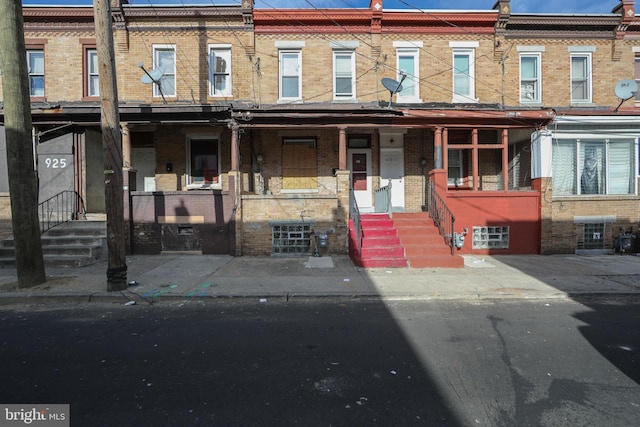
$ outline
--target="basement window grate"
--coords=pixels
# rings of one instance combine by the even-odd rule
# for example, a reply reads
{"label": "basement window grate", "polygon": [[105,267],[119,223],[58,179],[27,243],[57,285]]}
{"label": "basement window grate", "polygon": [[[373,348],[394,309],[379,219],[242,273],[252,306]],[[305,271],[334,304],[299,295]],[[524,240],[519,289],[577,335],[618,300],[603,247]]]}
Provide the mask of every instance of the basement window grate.
{"label": "basement window grate", "polygon": [[281,224],[272,224],[272,249],[274,255],[311,255],[311,223],[285,223]]}
{"label": "basement window grate", "polygon": [[[586,223],[584,224],[577,224],[578,228],[577,233],[578,238],[577,241],[577,249],[604,249],[605,223]],[[581,233],[580,230],[581,226],[583,229]]]}
{"label": "basement window grate", "polygon": [[509,249],[509,235],[510,231],[509,226],[491,226],[485,227],[473,226],[473,249]]}

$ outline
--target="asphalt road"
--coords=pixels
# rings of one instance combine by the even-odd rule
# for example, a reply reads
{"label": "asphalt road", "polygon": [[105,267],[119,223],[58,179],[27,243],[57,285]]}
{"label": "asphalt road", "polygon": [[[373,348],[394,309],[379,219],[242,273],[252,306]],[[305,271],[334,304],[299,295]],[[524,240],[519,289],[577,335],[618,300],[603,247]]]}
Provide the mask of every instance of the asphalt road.
{"label": "asphalt road", "polygon": [[136,306],[88,304],[53,307],[2,307],[0,314],[0,403],[70,403],[71,426],[472,426],[634,426],[640,417],[640,304],[629,302],[567,302],[523,301],[473,303],[449,301],[384,303],[356,301],[322,303],[268,303],[255,305],[218,302]]}

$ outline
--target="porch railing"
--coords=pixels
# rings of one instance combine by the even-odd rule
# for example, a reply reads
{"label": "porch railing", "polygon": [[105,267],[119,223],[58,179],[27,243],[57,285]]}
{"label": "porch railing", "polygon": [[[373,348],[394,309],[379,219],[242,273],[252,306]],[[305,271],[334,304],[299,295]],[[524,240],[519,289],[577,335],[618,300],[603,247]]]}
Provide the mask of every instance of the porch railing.
{"label": "porch railing", "polygon": [[40,224],[40,231],[43,233],[50,229],[68,221],[78,219],[78,216],[81,215],[86,218],[86,213],[83,201],[78,192],[70,190],[65,190],[38,204],[38,212]]}
{"label": "porch railing", "polygon": [[361,221],[360,214],[355,197],[354,191],[351,187],[350,192],[350,207],[349,211],[350,215],[350,219],[352,220],[354,229],[355,237],[355,242],[357,246],[357,253],[360,254],[362,245],[362,226]]}
{"label": "porch railing", "polygon": [[374,209],[376,213],[388,213],[390,218],[392,215],[392,211],[391,190],[392,184],[390,179],[388,185],[387,185],[375,190]]}
{"label": "porch railing", "polygon": [[455,218],[443,199],[437,192],[435,188],[434,184],[431,180],[428,185],[428,211],[435,224],[438,228],[440,233],[444,238],[445,242],[451,249],[451,255],[455,254],[454,226],[455,222]]}

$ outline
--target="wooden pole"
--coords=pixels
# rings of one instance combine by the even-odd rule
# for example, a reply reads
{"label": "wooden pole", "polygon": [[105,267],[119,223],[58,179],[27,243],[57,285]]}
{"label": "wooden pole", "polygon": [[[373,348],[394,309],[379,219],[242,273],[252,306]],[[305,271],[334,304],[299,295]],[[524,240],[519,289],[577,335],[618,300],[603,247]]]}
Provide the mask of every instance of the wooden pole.
{"label": "wooden pole", "polygon": [[107,242],[108,254],[107,291],[117,291],[127,289],[127,270],[125,249],[123,176],[122,139],[119,117],[114,45],[111,12],[109,0],[94,0],[94,12],[101,104],[101,124],[104,158],[105,200],[107,219]]}
{"label": "wooden pole", "polygon": [[21,0],[0,0],[0,59],[3,72],[4,122],[7,150],[7,160],[14,242],[18,283],[21,288],[34,286],[46,282],[46,277],[40,235],[38,212],[38,202],[37,173],[34,167],[30,97]]}

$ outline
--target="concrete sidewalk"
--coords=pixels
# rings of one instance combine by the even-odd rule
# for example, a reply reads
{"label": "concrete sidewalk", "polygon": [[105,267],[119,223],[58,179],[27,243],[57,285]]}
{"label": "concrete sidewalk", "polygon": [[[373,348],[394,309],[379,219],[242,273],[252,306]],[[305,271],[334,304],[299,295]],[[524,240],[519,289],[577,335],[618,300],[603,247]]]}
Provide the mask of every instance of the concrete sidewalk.
{"label": "concrete sidewalk", "polygon": [[16,289],[16,269],[0,269],[0,304],[21,304],[50,302],[54,299],[61,301],[88,302],[94,301],[136,304],[213,299],[241,299],[255,302],[300,300],[321,298],[407,300],[457,299],[468,300],[527,298],[532,299],[569,298],[579,296],[640,296],[640,257],[612,255],[592,256],[562,255],[541,256],[533,255],[509,256],[465,256],[465,267],[458,269],[431,268],[427,269],[380,268],[366,269],[355,267],[347,256],[336,256],[293,258],[169,254],[152,256],[131,256],[127,257],[128,281],[137,282],[121,292],[106,292],[106,262],[100,262],[88,267],[47,269],[48,283],[27,289]]}

